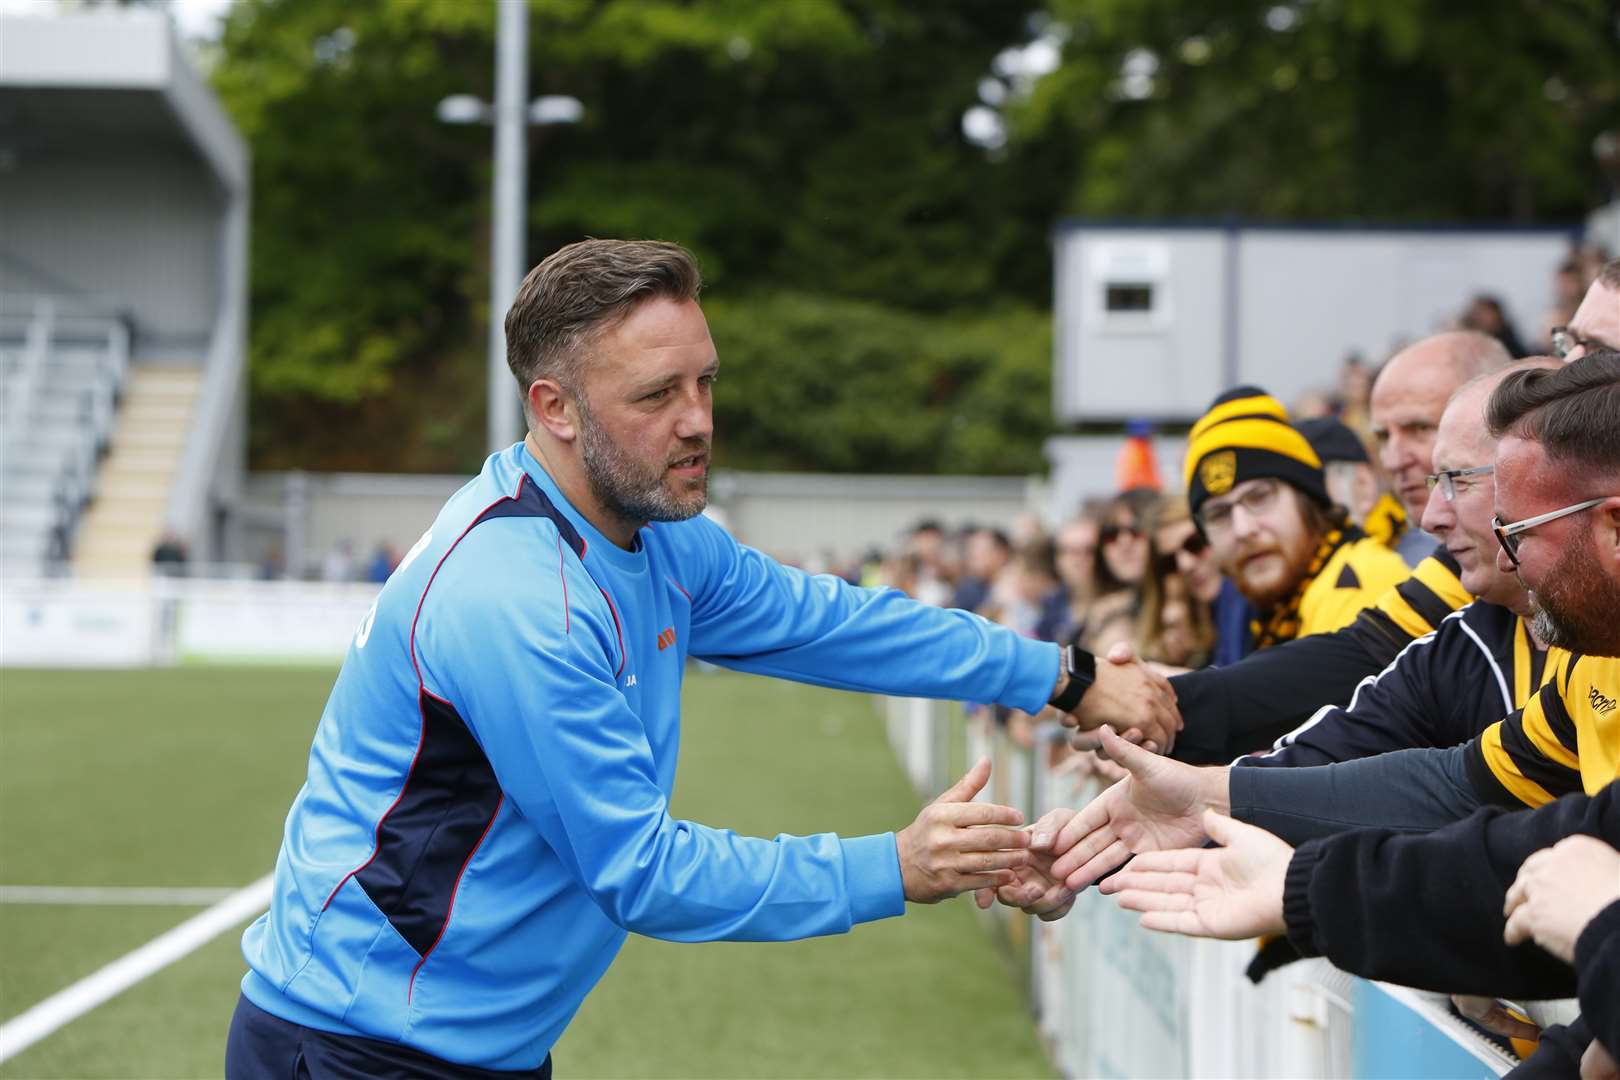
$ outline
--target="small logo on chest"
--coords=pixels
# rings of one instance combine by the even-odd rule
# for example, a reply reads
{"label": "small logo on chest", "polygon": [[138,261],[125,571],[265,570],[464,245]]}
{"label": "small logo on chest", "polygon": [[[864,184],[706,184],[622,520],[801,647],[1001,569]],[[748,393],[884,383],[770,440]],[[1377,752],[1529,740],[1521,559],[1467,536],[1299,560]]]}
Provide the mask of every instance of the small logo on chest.
{"label": "small logo on chest", "polygon": [[673,627],[669,627],[662,631],[658,636],[657,641],[659,651],[663,651],[668,648],[674,645],[676,641],[676,634]]}
{"label": "small logo on chest", "polygon": [[1601,716],[1606,716],[1614,711],[1617,705],[1616,700],[1600,693],[1596,687],[1590,687],[1589,692],[1590,701],[1594,710]]}
{"label": "small logo on chest", "polygon": [[627,678],[625,684],[626,688],[637,686],[637,676],[632,672]]}

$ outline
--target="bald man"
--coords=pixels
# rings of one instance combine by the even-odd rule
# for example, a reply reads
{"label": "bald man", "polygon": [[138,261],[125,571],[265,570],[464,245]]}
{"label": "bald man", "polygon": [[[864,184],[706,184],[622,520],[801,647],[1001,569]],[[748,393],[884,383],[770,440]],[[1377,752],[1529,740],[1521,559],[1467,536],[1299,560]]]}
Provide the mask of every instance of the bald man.
{"label": "bald man", "polygon": [[1411,525],[1396,548],[1412,567],[1433,551],[1436,540],[1417,527],[1429,498],[1426,477],[1432,470],[1432,454],[1437,427],[1450,397],[1464,384],[1475,377],[1503,369],[1513,359],[1497,339],[1474,331],[1453,331],[1427,337],[1396,354],[1381,369],[1372,388],[1370,402],[1371,422],[1381,461]]}

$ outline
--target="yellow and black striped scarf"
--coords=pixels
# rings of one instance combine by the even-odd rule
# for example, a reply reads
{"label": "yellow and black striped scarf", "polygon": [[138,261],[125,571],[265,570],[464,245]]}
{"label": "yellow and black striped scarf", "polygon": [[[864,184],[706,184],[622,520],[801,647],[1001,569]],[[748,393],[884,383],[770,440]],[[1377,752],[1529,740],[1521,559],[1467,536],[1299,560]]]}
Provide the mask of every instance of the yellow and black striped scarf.
{"label": "yellow and black striped scarf", "polygon": [[1255,649],[1261,649],[1297,638],[1301,626],[1300,607],[1305,592],[1320,574],[1339,548],[1345,543],[1364,536],[1358,528],[1344,524],[1342,519],[1322,537],[1309,566],[1292,594],[1284,601],[1275,606],[1265,618],[1257,618],[1251,622],[1251,633]]}

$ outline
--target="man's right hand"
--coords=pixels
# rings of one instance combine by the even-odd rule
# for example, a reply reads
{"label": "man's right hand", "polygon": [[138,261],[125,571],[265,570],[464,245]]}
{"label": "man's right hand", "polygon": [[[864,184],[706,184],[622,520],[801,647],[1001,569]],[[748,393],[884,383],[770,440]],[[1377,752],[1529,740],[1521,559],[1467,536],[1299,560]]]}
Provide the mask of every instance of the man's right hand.
{"label": "man's right hand", "polygon": [[1285,876],[1295,850],[1290,845],[1264,830],[1211,811],[1204,812],[1204,828],[1219,847],[1158,851],[1141,855],[1119,873],[1099,884],[1099,892],[1117,895],[1121,907],[1143,913],[1142,927],[1194,936],[1237,940],[1286,931],[1283,908]]}
{"label": "man's right hand", "polygon": [[1017,880],[1015,869],[1029,865],[1029,834],[1017,828],[1023,821],[1023,814],[1015,808],[972,801],[990,778],[991,760],[982,757],[959,781],[922,810],[912,824],[899,832],[896,839],[905,897],[910,902],[935,903],[967,891],[1011,884]]}
{"label": "man's right hand", "polygon": [[1134,854],[1196,846],[1204,841],[1202,814],[1207,807],[1227,812],[1229,787],[1226,769],[1203,769],[1157,756],[1127,741],[1110,729],[1102,729],[1103,749],[1132,775],[1104,791],[1063,826],[1052,841],[1050,851],[1058,857],[1052,868],[1053,879],[1062,880],[1071,891],[1078,891],[1126,862]]}
{"label": "man's right hand", "polygon": [[1097,660],[1095,681],[1087,690],[1073,714],[1061,714],[1065,725],[1079,729],[1070,742],[1079,750],[1095,750],[1101,747],[1100,730],[1108,726],[1121,733],[1137,732],[1137,739],[1158,752],[1168,753],[1184,723],[1177,707],[1174,691],[1166,678],[1137,659],[1128,645],[1118,644]]}

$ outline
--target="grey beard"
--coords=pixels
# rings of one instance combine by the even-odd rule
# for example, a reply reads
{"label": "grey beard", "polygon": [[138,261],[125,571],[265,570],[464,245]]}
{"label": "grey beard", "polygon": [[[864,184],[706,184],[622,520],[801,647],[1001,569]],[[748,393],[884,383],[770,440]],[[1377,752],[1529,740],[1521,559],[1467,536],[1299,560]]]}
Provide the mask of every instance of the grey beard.
{"label": "grey beard", "polygon": [[1585,619],[1578,617],[1568,620],[1553,614],[1537,602],[1531,621],[1531,629],[1534,635],[1549,646],[1576,652],[1591,653],[1597,655],[1620,655],[1620,639],[1613,639],[1614,627],[1612,616]]}
{"label": "grey beard", "polygon": [[1551,646],[1578,652],[1604,656],[1620,656],[1620,634],[1614,617],[1620,610],[1620,584],[1609,579],[1593,564],[1591,573],[1583,573],[1588,567],[1569,568],[1578,575],[1577,580],[1560,583],[1550,607],[1545,596],[1533,593],[1531,628],[1537,637]]}
{"label": "grey beard", "polygon": [[[627,457],[596,422],[583,401],[583,394],[573,398],[580,414],[581,454],[588,485],[597,501],[608,511],[624,521],[633,523],[681,521],[696,516],[705,509],[707,500],[707,475],[703,477],[692,491],[684,497],[669,490],[664,481],[665,467],[661,465],[644,467]],[[708,448],[700,445],[693,448],[694,453]]]}
{"label": "grey beard", "polygon": [[1551,647],[1570,648],[1569,640],[1570,636],[1566,627],[1557,621],[1542,607],[1538,605],[1533,612],[1530,629],[1537,638]]}

